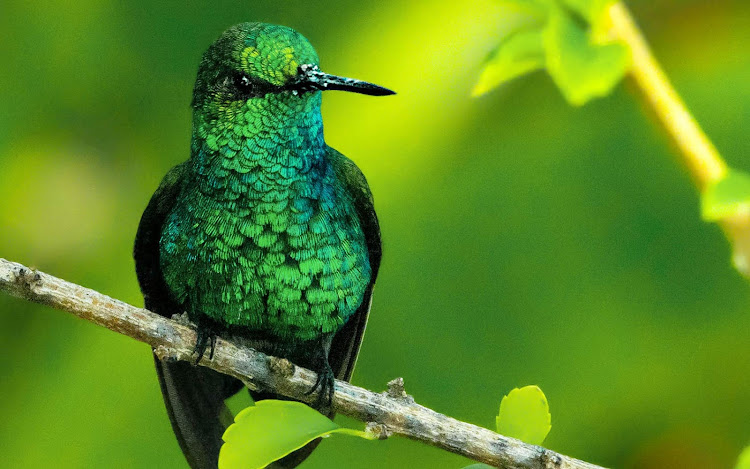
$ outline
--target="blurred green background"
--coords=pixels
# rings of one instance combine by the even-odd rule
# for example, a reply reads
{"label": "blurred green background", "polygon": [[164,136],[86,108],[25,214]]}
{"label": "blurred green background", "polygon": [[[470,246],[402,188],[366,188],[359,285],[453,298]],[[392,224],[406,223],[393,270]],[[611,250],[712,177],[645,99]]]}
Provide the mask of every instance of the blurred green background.
{"label": "blurred green background", "polygon": [[[750,355],[748,351],[750,287],[730,266],[728,246],[717,227],[700,222],[697,197],[669,142],[625,83],[612,96],[579,108],[569,108],[548,77],[538,72],[477,100],[467,98],[484,59],[506,27],[503,7],[492,0],[470,2],[385,0],[356,7],[331,1],[173,2],[84,0],[1,3],[0,8],[0,247],[0,255],[142,306],[131,257],[132,243],[141,212],[167,169],[189,156],[191,84],[203,49],[229,25],[255,19],[298,28],[317,48],[325,71],[369,80],[397,90],[398,96],[379,99],[344,93],[326,93],[323,108],[328,143],[357,161],[371,183],[383,229],[385,256],[354,383],[377,391],[398,375],[419,402],[454,417],[491,428],[502,395],[518,385],[539,384],[550,401],[553,427],[545,446],[599,464],[618,467],[730,467],[750,438]],[[1,467],[187,467],[168,424],[148,346],[57,311],[0,295],[0,429]],[[750,114],[750,4],[746,1],[641,0],[628,2],[681,95],[732,166],[750,168],[748,121]],[[323,443],[305,467],[391,467],[460,468],[468,460],[399,438],[378,443],[336,436]]]}

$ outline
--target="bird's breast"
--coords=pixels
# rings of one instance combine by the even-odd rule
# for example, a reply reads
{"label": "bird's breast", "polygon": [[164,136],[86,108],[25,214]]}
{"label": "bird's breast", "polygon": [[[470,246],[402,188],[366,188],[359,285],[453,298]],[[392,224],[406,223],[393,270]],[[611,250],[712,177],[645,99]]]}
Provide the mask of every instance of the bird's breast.
{"label": "bird's breast", "polygon": [[190,314],[205,314],[229,326],[238,326],[286,338],[309,340],[322,334],[338,330],[355,311],[361,302],[371,274],[365,238],[351,198],[329,167],[310,177],[284,178],[283,169],[272,167],[268,170],[243,172],[226,171],[205,180],[213,190],[195,183],[181,199],[165,223],[161,240],[161,265],[166,282],[176,299],[186,305]]}

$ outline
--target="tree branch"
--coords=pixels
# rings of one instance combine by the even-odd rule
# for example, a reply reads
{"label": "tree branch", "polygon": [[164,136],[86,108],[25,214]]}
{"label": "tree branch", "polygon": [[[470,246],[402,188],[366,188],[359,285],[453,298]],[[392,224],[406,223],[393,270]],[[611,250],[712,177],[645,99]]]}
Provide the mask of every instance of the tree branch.
{"label": "tree branch", "polygon": [[[393,434],[404,436],[484,463],[503,468],[519,468],[602,469],[597,466],[501,435],[480,427],[453,419],[417,404],[403,391],[403,381],[399,379],[389,383],[389,392],[375,393],[352,385],[343,381],[336,381],[333,407],[336,412],[368,423],[368,430],[383,438]],[[196,339],[195,331],[191,327],[55,277],[0,258],[0,289],[14,296],[69,312],[81,318],[149,344],[161,359],[191,360]],[[199,364],[240,379],[253,390],[264,389],[309,403],[315,398],[305,393],[315,384],[316,374],[311,371],[294,365],[284,359],[267,356],[254,350],[218,338],[213,359],[204,358]]]}

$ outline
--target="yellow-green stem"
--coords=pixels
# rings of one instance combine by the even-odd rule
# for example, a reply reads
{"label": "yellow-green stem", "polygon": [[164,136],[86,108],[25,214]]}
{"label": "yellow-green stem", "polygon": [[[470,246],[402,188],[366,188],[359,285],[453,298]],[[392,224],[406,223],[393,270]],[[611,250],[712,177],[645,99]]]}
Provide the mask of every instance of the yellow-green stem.
{"label": "yellow-green stem", "polygon": [[674,139],[680,149],[684,161],[700,190],[723,177],[727,168],[725,163],[714,146],[702,130],[677,93],[651,52],[649,47],[625,5],[618,1],[609,8],[609,17],[613,35],[627,44],[631,50],[632,62],[630,73],[664,126]]}
{"label": "yellow-green stem", "polygon": [[[609,31],[613,37],[626,43],[631,50],[632,58],[630,73],[648,102],[667,131],[678,145],[683,160],[701,193],[710,185],[720,180],[727,173],[727,165],[686,107],[658,63],[624,3],[620,0],[608,9]],[[733,247],[733,261],[736,268],[745,276],[750,277],[750,212],[734,214],[718,222]]]}

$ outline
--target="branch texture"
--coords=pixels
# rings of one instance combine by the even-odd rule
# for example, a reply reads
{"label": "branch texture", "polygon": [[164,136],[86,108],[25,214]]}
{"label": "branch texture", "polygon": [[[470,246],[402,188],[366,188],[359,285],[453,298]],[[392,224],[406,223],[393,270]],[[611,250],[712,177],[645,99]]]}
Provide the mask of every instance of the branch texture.
{"label": "branch texture", "polygon": [[[391,381],[388,392],[376,393],[360,388],[343,381],[336,381],[333,408],[337,412],[368,423],[366,430],[384,438],[392,434],[404,436],[496,467],[507,468],[552,469],[595,469],[600,467],[504,436],[474,425],[456,420],[417,404],[404,390],[402,379]],[[191,360],[196,339],[195,331],[190,327],[83,287],[4,259],[0,258],[0,289],[14,296],[69,312],[81,318],[149,344],[162,360]],[[312,402],[315,396],[305,395],[315,382],[316,376],[314,372],[294,365],[284,359],[268,356],[249,348],[218,338],[213,359],[204,358],[199,364],[242,380],[251,389],[265,389],[305,402]]]}

